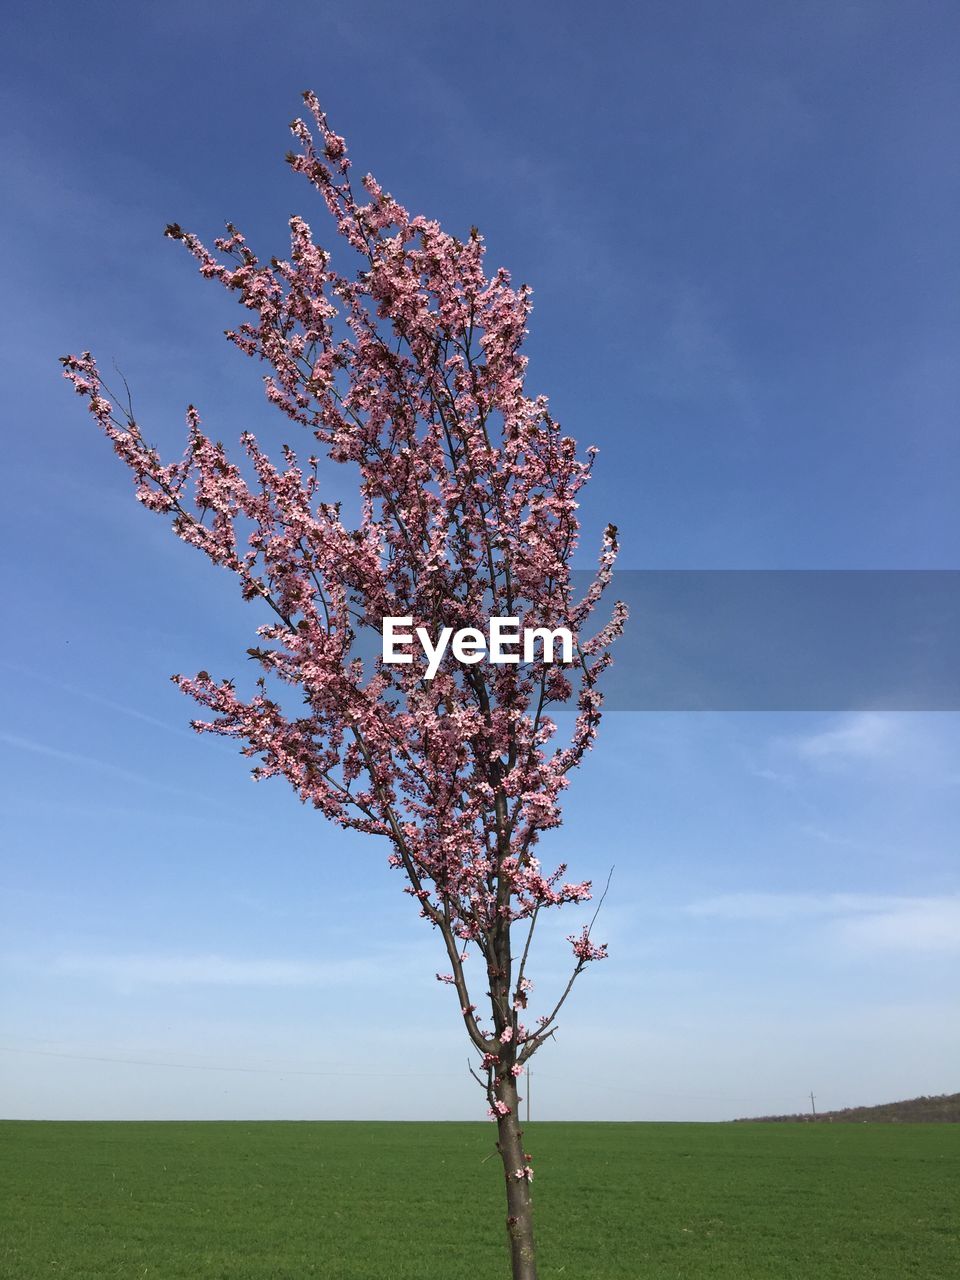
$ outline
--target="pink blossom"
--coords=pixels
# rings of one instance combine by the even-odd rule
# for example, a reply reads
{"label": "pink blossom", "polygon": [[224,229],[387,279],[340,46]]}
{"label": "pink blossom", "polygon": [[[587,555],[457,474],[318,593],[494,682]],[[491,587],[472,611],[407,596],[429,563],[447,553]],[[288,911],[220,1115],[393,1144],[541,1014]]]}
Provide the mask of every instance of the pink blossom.
{"label": "pink blossom", "polygon": [[567,939],[571,944],[575,955],[581,964],[596,960],[607,958],[607,944],[594,945],[590,940],[588,927],[584,927],[580,935],[569,935]]}

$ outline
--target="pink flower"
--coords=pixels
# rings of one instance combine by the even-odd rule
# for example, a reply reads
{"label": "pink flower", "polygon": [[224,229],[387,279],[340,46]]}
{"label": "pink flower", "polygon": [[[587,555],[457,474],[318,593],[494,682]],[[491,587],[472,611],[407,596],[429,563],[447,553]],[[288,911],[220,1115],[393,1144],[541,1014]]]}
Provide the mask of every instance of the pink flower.
{"label": "pink flower", "polygon": [[594,945],[590,940],[588,927],[584,926],[580,935],[569,935],[567,939],[571,944],[575,955],[581,964],[596,960],[607,958],[607,944]]}

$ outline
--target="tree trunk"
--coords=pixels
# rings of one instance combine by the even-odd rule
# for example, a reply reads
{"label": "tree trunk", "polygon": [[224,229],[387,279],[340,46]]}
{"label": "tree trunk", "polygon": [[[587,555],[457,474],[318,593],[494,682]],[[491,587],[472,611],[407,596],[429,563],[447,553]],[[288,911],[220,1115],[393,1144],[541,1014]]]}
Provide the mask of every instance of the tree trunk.
{"label": "tree trunk", "polygon": [[498,1146],[504,1166],[508,1214],[506,1226],[510,1243],[513,1280],[537,1280],[533,1230],[531,1185],[528,1177],[517,1173],[527,1169],[529,1162],[525,1157],[518,1115],[519,1101],[515,1079],[509,1075],[495,1087],[496,1097],[510,1108],[509,1113],[498,1118]]}

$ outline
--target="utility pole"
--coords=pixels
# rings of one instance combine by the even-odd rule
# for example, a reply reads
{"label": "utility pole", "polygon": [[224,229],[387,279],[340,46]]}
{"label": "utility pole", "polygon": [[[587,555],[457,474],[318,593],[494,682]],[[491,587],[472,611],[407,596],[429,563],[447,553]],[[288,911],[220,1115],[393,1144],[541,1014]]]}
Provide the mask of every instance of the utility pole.
{"label": "utility pole", "polygon": [[528,1065],[526,1069],[526,1123],[530,1123],[530,1069]]}
{"label": "utility pole", "polygon": [[813,1091],[811,1091],[809,1096],[811,1101],[812,1115],[813,1119],[816,1120],[817,1116],[815,1105],[815,1097]]}

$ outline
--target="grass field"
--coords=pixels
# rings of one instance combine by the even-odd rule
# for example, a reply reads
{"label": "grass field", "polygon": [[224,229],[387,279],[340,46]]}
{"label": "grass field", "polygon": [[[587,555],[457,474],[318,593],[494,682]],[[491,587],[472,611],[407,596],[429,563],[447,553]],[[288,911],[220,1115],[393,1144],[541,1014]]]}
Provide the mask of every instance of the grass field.
{"label": "grass field", "polygon": [[[503,1227],[502,1182],[496,1158],[486,1162],[495,1130],[484,1124],[290,1123],[2,1123],[0,1127],[0,1274],[4,1280],[150,1278],[157,1280],[406,1280],[504,1280],[508,1270]],[[960,1128],[952,1125],[568,1124],[536,1123],[528,1127],[528,1145],[537,1158],[536,1205],[542,1276],[584,1280],[723,1277],[733,1280],[906,1280],[947,1280],[960,1274]]]}

